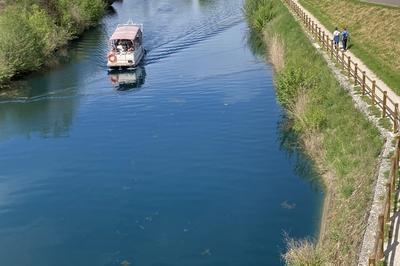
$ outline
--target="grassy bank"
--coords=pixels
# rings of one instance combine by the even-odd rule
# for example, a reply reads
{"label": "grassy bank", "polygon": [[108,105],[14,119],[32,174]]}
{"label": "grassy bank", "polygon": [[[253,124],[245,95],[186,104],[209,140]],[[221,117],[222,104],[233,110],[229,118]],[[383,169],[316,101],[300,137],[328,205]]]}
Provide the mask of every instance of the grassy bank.
{"label": "grassy bank", "polygon": [[325,205],[323,225],[321,226],[320,239],[316,245],[307,241],[289,241],[288,250],[284,257],[286,263],[290,265],[354,265],[362,238],[373,193],[376,165],[383,143],[376,128],[355,108],[351,98],[340,86],[322,57],[311,44],[299,25],[280,0],[246,0],[244,10],[251,28],[267,45],[266,55],[276,70],[275,81],[278,100],[287,110],[292,122],[292,129],[300,134],[302,144],[315,161],[323,176],[327,191],[327,200]]}
{"label": "grassy bank", "polygon": [[398,28],[400,25],[400,8],[386,7],[378,5],[370,4],[354,0],[338,0],[334,1],[326,0],[300,0],[300,3],[316,16],[318,20],[333,32],[334,27],[338,27],[342,28],[346,26],[349,28],[351,36],[351,51],[358,57],[386,83],[400,95],[400,32]]}
{"label": "grassy bank", "polygon": [[3,3],[0,13],[0,84],[8,81],[14,76],[19,74],[36,70],[43,66],[47,60],[57,48],[63,46],[70,40],[76,37],[89,27],[95,24],[104,13],[106,5],[106,1],[102,0],[6,0]]}

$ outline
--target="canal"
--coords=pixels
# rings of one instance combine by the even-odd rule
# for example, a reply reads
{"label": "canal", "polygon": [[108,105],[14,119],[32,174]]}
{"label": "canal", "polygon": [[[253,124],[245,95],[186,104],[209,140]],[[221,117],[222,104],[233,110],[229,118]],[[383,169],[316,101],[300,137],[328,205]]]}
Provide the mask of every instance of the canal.
{"label": "canal", "polygon": [[[276,101],[271,67],[250,50],[248,29],[243,17],[240,0],[127,0],[116,2],[98,27],[91,30],[73,44],[52,69],[31,75],[0,94],[0,265],[37,266],[97,265],[166,266],[239,266],[282,265],[280,255],[285,250],[284,234],[297,238],[317,236],[323,194],[308,159],[297,148],[287,128],[283,111]],[[105,65],[108,38],[118,24],[131,19],[144,24],[144,44],[148,51],[145,62],[136,72],[108,75]]]}

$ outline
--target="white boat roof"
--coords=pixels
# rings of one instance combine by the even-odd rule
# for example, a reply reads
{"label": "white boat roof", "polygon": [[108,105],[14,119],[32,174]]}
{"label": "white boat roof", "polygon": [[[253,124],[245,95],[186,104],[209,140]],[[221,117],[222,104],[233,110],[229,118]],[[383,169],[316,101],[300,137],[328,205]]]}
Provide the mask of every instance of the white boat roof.
{"label": "white boat roof", "polygon": [[141,28],[137,25],[121,25],[123,26],[118,26],[117,28],[111,37],[110,40],[119,40],[123,39],[130,40],[134,40],[140,29]]}

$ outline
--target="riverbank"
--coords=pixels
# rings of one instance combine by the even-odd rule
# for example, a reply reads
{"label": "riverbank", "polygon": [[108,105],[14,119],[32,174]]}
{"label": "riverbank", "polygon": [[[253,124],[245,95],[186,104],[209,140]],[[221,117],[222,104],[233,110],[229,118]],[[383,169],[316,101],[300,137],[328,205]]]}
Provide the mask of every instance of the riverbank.
{"label": "riverbank", "polygon": [[325,264],[346,265],[355,265],[367,220],[369,208],[373,195],[376,167],[383,142],[378,131],[355,107],[351,98],[338,82],[321,55],[313,47],[298,24],[291,15],[281,1],[275,0],[270,1],[266,0],[262,1],[246,0],[245,11],[251,28],[264,40],[268,48],[267,56],[276,69],[276,91],[279,101],[287,110],[292,121],[291,129],[301,134],[301,142],[305,149],[314,159],[320,171],[327,190],[323,217],[321,223],[319,242],[315,244],[307,240],[296,241],[289,240],[288,252],[283,256],[288,265],[321,265]]}
{"label": "riverbank", "polygon": [[[347,27],[350,32],[349,49],[358,57],[391,88],[398,94],[400,94],[400,59],[398,55],[400,54],[400,33],[397,28],[400,23],[399,8],[391,7],[357,1],[337,0],[339,1],[317,0],[300,0],[299,2],[308,10],[332,33],[337,26],[340,31],[343,27]],[[340,10],[340,12],[335,11]]]}
{"label": "riverbank", "polygon": [[0,13],[0,84],[4,84],[9,81],[14,77],[18,75],[37,70],[44,66],[53,53],[59,48],[66,45],[69,41],[77,37],[90,27],[96,24],[100,18],[104,15],[105,8],[114,2],[101,0],[66,1],[60,0],[42,1],[31,0],[27,1],[5,1],[3,8]]}

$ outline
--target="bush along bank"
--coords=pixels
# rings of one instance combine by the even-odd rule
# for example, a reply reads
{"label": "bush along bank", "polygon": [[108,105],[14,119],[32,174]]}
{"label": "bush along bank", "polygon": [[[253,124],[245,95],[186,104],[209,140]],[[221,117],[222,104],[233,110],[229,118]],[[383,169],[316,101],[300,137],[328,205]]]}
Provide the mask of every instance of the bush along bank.
{"label": "bush along bank", "polygon": [[383,141],[378,131],[355,107],[350,96],[342,89],[321,55],[314,48],[298,24],[280,0],[245,0],[244,11],[251,29],[254,33],[264,40],[267,48],[266,55],[275,68],[275,78],[277,98],[285,108],[291,120],[291,129],[301,136],[301,144],[314,160],[320,171],[326,188],[326,196],[318,243],[304,239],[299,241],[289,240],[287,253],[282,256],[287,265],[355,265],[362,240],[373,195],[376,168]]}
{"label": "bush along bank", "polygon": [[41,67],[57,48],[66,45],[68,41],[78,36],[86,29],[96,24],[103,15],[105,11],[106,6],[112,2],[103,0],[7,0],[4,5],[4,9],[0,13],[0,84],[3,84],[16,75],[37,70]]}

